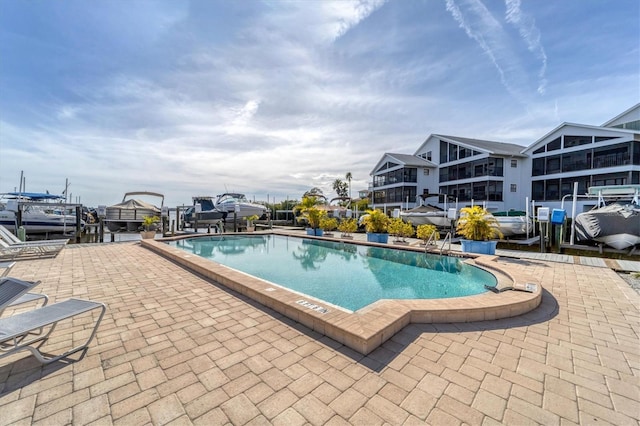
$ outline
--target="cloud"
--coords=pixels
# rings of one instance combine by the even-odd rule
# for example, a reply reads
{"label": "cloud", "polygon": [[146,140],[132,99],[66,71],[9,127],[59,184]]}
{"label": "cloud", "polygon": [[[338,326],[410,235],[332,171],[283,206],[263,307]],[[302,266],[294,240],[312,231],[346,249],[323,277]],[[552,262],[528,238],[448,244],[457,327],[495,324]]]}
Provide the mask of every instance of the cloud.
{"label": "cloud", "polygon": [[541,68],[538,74],[540,81],[537,89],[540,94],[544,94],[546,89],[547,82],[545,78],[545,74],[547,65],[547,56],[541,42],[541,37],[540,32],[536,26],[534,19],[522,12],[521,7],[521,0],[505,0],[506,10],[506,21],[512,24],[518,29],[520,34],[527,44],[530,51],[535,54],[538,59],[542,62]]}
{"label": "cloud", "polygon": [[[524,104],[532,103],[531,95],[529,91],[530,83],[526,65],[521,58],[516,46],[503,26],[480,0],[446,0],[446,7],[456,21],[471,39],[475,40],[484,52],[490,59],[498,72],[501,82],[511,95]],[[521,36],[527,44],[528,49],[536,54],[543,62],[543,67],[539,75],[541,79],[536,90],[541,94],[545,92],[544,72],[546,67],[546,57],[540,43],[540,36],[532,19],[521,13],[519,0],[505,0],[507,5],[506,21],[517,27]]]}
{"label": "cloud", "polygon": [[[369,173],[384,152],[412,153],[431,132],[528,144],[565,120],[600,124],[634,96],[627,88],[638,87],[636,46],[614,43],[607,32],[598,33],[598,48],[616,58],[616,68],[605,62],[591,68],[562,54],[579,42],[554,32],[567,30],[558,25],[540,26],[551,40],[564,40],[561,51],[554,42],[546,52],[537,25],[517,1],[450,0],[446,3],[431,2],[335,1],[286,2],[265,0],[248,2],[183,2],[137,3],[121,21],[112,2],[97,0],[101,7],[93,8],[82,2],[47,3],[45,10],[11,2],[10,15],[0,14],[0,46],[4,55],[0,75],[0,182],[14,182],[24,169],[29,190],[39,191],[70,178],[71,190],[91,205],[119,203],[124,192],[135,190],[164,192],[169,206],[191,201],[191,196],[234,189],[261,200],[272,196],[297,198],[314,185],[332,195],[331,181],[353,172],[353,192],[368,187]],[[541,25],[547,9],[527,3]],[[563,14],[583,8],[563,2]],[[16,25],[41,19],[44,25]],[[628,55],[624,61],[612,46]],[[618,94],[603,100],[602,92]],[[580,47],[594,50],[594,42]]]}

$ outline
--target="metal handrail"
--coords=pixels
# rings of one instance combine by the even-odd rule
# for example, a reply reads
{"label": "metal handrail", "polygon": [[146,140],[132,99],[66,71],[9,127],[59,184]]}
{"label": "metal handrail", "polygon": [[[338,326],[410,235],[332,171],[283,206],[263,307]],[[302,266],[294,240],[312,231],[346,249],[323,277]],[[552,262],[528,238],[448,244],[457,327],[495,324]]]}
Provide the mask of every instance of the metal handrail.
{"label": "metal handrail", "polygon": [[452,233],[450,232],[448,232],[443,240],[443,242],[440,248],[440,255],[442,255],[444,248],[444,247],[448,239],[449,245],[448,251],[451,251]]}
{"label": "metal handrail", "polygon": [[437,231],[433,231],[429,237],[425,244],[425,253],[427,253],[429,245],[431,244],[431,242],[436,240],[436,235]]}

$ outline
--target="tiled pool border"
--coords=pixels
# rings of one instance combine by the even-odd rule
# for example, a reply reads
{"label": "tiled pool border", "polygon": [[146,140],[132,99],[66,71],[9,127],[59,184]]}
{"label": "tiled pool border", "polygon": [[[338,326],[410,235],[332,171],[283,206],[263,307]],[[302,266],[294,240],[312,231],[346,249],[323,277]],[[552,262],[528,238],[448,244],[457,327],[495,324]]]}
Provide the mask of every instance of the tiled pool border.
{"label": "tiled pool border", "polygon": [[[291,319],[302,324],[319,333],[327,336],[362,354],[368,354],[410,323],[449,323],[494,320],[521,315],[533,310],[542,302],[542,284],[534,277],[526,276],[522,272],[497,263],[497,256],[469,256],[465,261],[492,272],[498,280],[498,288],[511,287],[523,287],[525,283],[536,284],[536,290],[532,292],[519,291],[489,292],[478,295],[456,298],[425,300],[381,300],[354,313],[335,308],[322,301],[296,293],[169,245],[165,242],[185,238],[208,237],[212,235],[187,235],[157,240],[142,240],[141,245],[183,266],[282,314]],[[406,250],[424,251],[415,247],[397,247],[387,244],[381,246]],[[281,232],[266,232],[265,234],[289,235],[293,237],[302,237]],[[380,246],[374,243],[356,242],[363,245]]]}

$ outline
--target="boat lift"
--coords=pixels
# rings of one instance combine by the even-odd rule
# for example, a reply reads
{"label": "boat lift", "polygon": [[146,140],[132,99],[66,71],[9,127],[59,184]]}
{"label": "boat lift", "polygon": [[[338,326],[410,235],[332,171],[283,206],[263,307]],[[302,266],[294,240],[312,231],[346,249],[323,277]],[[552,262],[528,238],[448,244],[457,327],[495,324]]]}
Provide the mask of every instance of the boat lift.
{"label": "boat lift", "polygon": [[[597,196],[597,208],[605,206],[607,200],[627,199],[632,198],[632,203],[640,207],[640,184],[620,185],[590,186],[586,194],[580,195],[577,193],[578,183],[574,181],[574,187],[572,205],[572,219],[575,219],[578,198],[584,198],[591,199]],[[572,220],[570,243],[571,246],[575,245],[575,221]],[[571,195],[569,193],[562,198],[561,209],[564,209],[565,198]]]}

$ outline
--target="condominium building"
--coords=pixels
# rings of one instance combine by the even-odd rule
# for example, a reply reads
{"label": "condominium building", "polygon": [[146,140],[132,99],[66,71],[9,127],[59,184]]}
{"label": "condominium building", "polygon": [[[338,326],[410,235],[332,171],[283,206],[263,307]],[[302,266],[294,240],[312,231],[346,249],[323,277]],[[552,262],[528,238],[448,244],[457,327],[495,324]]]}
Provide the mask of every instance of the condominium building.
{"label": "condominium building", "polygon": [[[529,157],[531,182],[528,195],[538,203],[553,208],[561,208],[563,198],[567,199],[573,194],[573,187],[577,183],[577,194],[585,194],[591,186],[640,184],[640,103],[600,126],[594,126],[570,123],[563,123],[526,148],[523,152]],[[580,199],[578,212],[594,207],[597,200]]]}
{"label": "condominium building", "polygon": [[[373,207],[390,209],[415,207],[420,201],[418,196],[442,194],[438,199],[431,199],[428,203],[444,207],[446,200],[457,200],[458,207],[474,204],[484,205],[489,211],[514,210],[525,210],[527,199],[536,205],[557,208],[573,193],[574,182],[578,182],[578,194],[585,194],[590,186],[640,184],[640,103],[600,126],[564,123],[527,147],[515,144],[436,134],[430,135],[413,154],[385,153],[371,172],[372,180],[371,190]],[[593,200],[580,199],[578,213],[596,205]]]}

